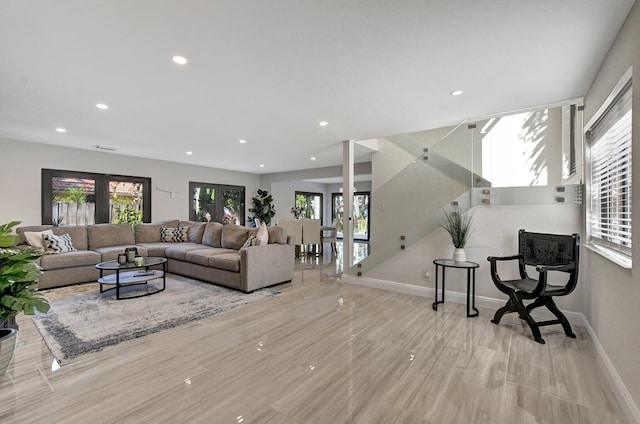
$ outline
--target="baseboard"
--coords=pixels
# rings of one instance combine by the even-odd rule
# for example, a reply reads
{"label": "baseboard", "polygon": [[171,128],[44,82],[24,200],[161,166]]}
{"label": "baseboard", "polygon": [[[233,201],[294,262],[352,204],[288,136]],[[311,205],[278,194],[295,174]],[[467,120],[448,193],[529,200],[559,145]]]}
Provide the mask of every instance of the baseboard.
{"label": "baseboard", "polygon": [[[582,313],[570,311],[563,311],[572,324],[583,326],[593,341],[599,363],[610,385],[614,389],[614,394],[620,405],[626,418],[631,422],[640,424],[640,411],[598,339],[593,329],[586,318]],[[345,283],[392,291],[412,295],[434,298],[434,289],[432,288],[364,277],[358,277],[342,273],[340,280]],[[476,306],[494,310],[504,305],[506,300],[480,296],[476,296]],[[445,300],[457,303],[466,304],[466,293],[445,291]],[[548,311],[537,311],[532,315],[537,319],[550,319],[551,315]]]}
{"label": "baseboard", "polygon": [[[418,296],[434,298],[434,288],[419,286],[396,282],[365,277],[358,277],[347,274],[342,274],[341,281],[347,283],[373,288],[386,290]],[[475,300],[476,307],[478,307],[495,310],[505,305],[506,299],[499,299],[476,295]],[[466,292],[463,293],[445,290],[445,301],[450,302],[458,303],[466,305]],[[583,325],[584,320],[584,316],[580,313],[569,311],[563,311],[563,312],[571,324],[579,325]],[[542,310],[537,310],[531,315],[538,320],[543,320],[554,319],[550,312]]]}
{"label": "baseboard", "polygon": [[591,338],[594,344],[600,364],[608,381],[614,392],[614,394],[620,405],[625,416],[630,422],[640,424],[640,410],[630,394],[621,378],[596,335],[595,332],[584,315],[584,326]]}

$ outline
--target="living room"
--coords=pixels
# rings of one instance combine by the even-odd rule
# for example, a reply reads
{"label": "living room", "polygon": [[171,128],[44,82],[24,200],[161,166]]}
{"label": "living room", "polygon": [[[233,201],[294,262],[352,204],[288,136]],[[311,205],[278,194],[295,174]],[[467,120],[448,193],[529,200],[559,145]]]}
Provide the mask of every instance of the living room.
{"label": "living room", "polygon": [[[339,283],[335,276],[327,276],[316,262],[301,260],[297,265],[295,277],[291,287],[283,287],[284,297],[306,297],[303,304],[277,304],[282,308],[277,317],[268,314],[274,313],[264,303],[245,316],[236,312],[232,321],[195,326],[184,333],[174,332],[178,340],[190,344],[184,360],[181,347],[165,350],[166,356],[162,358],[162,351],[154,348],[160,345],[167,349],[158,338],[132,346],[132,351],[125,353],[139,366],[146,360],[153,364],[155,370],[145,370],[138,378],[128,378],[127,373],[132,372],[123,356],[124,350],[104,356],[105,367],[121,380],[105,380],[109,386],[98,388],[90,383],[93,375],[97,378],[105,378],[99,361],[64,366],[54,372],[44,367],[44,353],[22,351],[22,358],[16,358],[22,382],[15,380],[14,397],[10,400],[23,408],[33,407],[40,401],[51,407],[51,415],[58,418],[73,417],[80,421],[88,418],[80,411],[86,406],[86,412],[98,414],[101,403],[81,390],[83,386],[89,391],[98,391],[115,402],[126,402],[126,396],[134,396],[136,383],[148,393],[135,398],[136,405],[125,406],[121,411],[109,407],[100,419],[105,422],[144,422],[153,419],[160,421],[171,418],[178,419],[178,415],[160,416],[160,412],[167,412],[162,403],[176,407],[175,400],[170,399],[170,391],[155,389],[153,385],[164,384],[174,392],[189,408],[179,408],[184,422],[217,422],[215,418],[223,416],[236,422],[249,421],[252,416],[254,422],[324,422],[335,420],[366,422],[366,418],[383,422],[401,422],[412,419],[416,422],[429,421],[429,415],[439,417],[447,411],[452,414],[451,422],[482,420],[479,414],[487,410],[467,404],[472,412],[455,416],[455,402],[450,403],[444,399],[448,396],[454,396],[454,390],[445,393],[431,392],[426,388],[415,393],[446,396],[438,403],[443,408],[440,413],[430,405],[406,399],[408,387],[390,388],[385,381],[385,375],[376,375],[370,383],[382,393],[392,393],[389,402],[395,402],[397,408],[389,407],[379,395],[361,390],[359,385],[371,371],[364,363],[354,363],[352,375],[338,375],[326,369],[332,367],[345,371],[336,364],[340,361],[348,362],[350,355],[357,353],[374,362],[374,352],[383,356],[391,354],[372,341],[383,342],[384,338],[371,327],[382,324],[380,319],[366,323],[359,320],[363,317],[351,316],[352,334],[357,334],[362,330],[368,336],[357,340],[358,345],[352,345],[353,350],[339,348],[330,352],[313,343],[304,336],[302,322],[297,322],[297,327],[285,327],[289,330],[300,331],[297,335],[304,346],[318,348],[317,354],[296,350],[305,360],[296,360],[291,353],[276,349],[269,351],[265,348],[261,353],[258,343],[275,344],[285,336],[273,330],[263,330],[269,337],[268,342],[255,340],[256,349],[248,340],[260,333],[254,331],[257,325],[253,320],[264,316],[268,323],[281,325],[282,314],[304,306],[309,312],[304,321],[315,319],[326,325],[338,318],[325,312],[330,309],[344,312],[348,309],[360,307],[371,308],[371,315],[379,313],[379,318],[392,319],[384,310],[386,306],[395,314],[402,315],[408,328],[416,323],[411,317],[425,318],[420,308],[431,309],[421,296],[398,297],[393,293],[386,294],[353,285]],[[208,157],[215,157],[214,152],[201,153],[184,141],[175,143],[168,155],[181,159],[176,161],[167,160],[152,143],[136,145],[133,152],[121,154],[129,142],[128,138],[115,135],[117,131],[113,130],[113,138],[103,135],[95,138],[91,137],[90,125],[100,119],[80,112],[80,120],[88,124],[75,134],[70,123],[67,134],[54,134],[59,140],[55,141],[34,123],[33,132],[11,133],[12,128],[22,126],[27,117],[2,108],[3,129],[0,133],[0,150],[4,159],[0,172],[0,198],[5,199],[0,210],[0,223],[18,219],[26,225],[42,224],[41,203],[41,169],[54,169],[147,177],[152,179],[151,220],[157,222],[172,219],[188,219],[190,201],[189,182],[204,182],[245,186],[247,201],[259,188],[278,192],[277,180],[281,174],[296,173],[297,182],[286,183],[288,193],[277,194],[277,211],[283,217],[291,217],[289,210],[293,203],[296,190],[306,191],[310,180],[340,176],[340,171],[326,175],[326,169],[342,169],[342,140],[354,137],[332,134],[331,149],[340,159],[339,163],[332,162],[318,153],[319,149],[313,154],[318,160],[309,162],[310,153],[304,151],[298,155],[298,145],[292,142],[288,147],[274,146],[277,155],[286,157],[291,155],[290,166],[278,170],[258,167],[268,159],[258,148],[258,137],[246,137],[247,143],[239,143],[238,139],[244,135],[232,136],[225,134],[221,137],[228,141],[216,148],[225,152],[221,161],[238,162],[251,162],[252,170],[230,170],[218,163],[211,165],[203,164]],[[511,400],[512,411],[499,416],[507,422],[505,417],[512,418],[512,422],[526,422],[526,415],[510,415],[518,411],[552,421],[575,422],[581,417],[588,422],[601,422],[605,419],[615,422],[638,422],[640,416],[637,406],[640,401],[640,374],[633,359],[640,353],[640,346],[633,338],[633,326],[639,315],[634,301],[639,293],[633,269],[624,268],[595,252],[583,246],[582,251],[579,287],[568,305],[570,311],[583,315],[584,321],[591,329],[585,329],[581,337],[596,339],[592,348],[612,393],[621,408],[614,415],[604,407],[590,415],[586,405],[589,395],[578,394],[568,408],[557,392],[551,391],[534,400],[528,388],[523,389],[514,385],[507,385],[509,392],[493,399],[494,405]],[[575,82],[570,90],[554,93],[545,93],[545,100],[539,102],[532,97],[512,100],[499,105],[487,105],[487,112],[476,113],[465,103],[454,104],[444,99],[440,104],[445,111],[455,110],[464,119],[538,106],[577,97],[584,97],[584,123],[593,117],[623,75],[632,64],[639,68],[640,55],[636,40],[640,39],[640,10],[634,2],[622,1],[616,2],[620,32],[610,27],[603,39],[607,45],[599,58],[590,64],[589,70],[582,73],[580,83]],[[280,398],[259,389],[250,394],[238,383],[233,382],[236,377],[246,385],[247,381],[240,378],[243,367],[241,360],[246,360],[252,370],[275,363],[277,357],[282,360],[291,360],[292,366],[300,374],[281,370],[273,378],[278,384],[301,388],[299,393],[288,392]],[[389,119],[386,129],[359,130],[357,139],[387,136],[393,134],[441,127],[459,121],[448,114],[438,123],[426,123],[421,127],[403,125],[405,121]],[[497,207],[494,215],[488,207],[485,215],[481,217],[483,225],[482,234],[502,232],[504,227],[517,231],[517,222],[510,226],[508,220],[513,217],[501,215]],[[515,332],[529,344],[517,346],[522,355],[521,360],[526,362],[526,356],[533,357],[536,364],[556,360],[549,351],[543,350],[523,332]],[[215,389],[208,385],[211,395],[219,405],[209,409],[198,407],[198,403],[207,403],[208,395],[202,391],[195,392],[198,378],[187,384],[188,375],[198,375],[204,380],[219,381],[231,387]],[[8,422],[25,422],[45,416],[43,411],[35,408],[29,412],[5,409],[0,410],[0,417],[8,417]],[[377,271],[376,279],[387,279],[402,267],[407,275],[412,273],[422,280],[425,266],[423,262],[410,269],[406,269],[406,261],[394,267]],[[324,415],[314,409],[305,409],[303,403],[311,399],[311,392],[328,405],[332,401],[344,408],[339,410],[327,408]],[[207,330],[218,331],[229,340],[226,348],[207,345],[201,337],[211,336]],[[335,118],[319,117],[313,121],[314,133],[340,126]],[[403,354],[412,355],[419,361],[436,352],[414,346],[405,346]],[[326,346],[336,347],[333,343],[334,336],[319,325],[313,325],[314,337],[327,339]],[[246,408],[254,414],[231,414],[241,409],[237,405],[242,395],[256,404],[256,408]],[[538,409],[544,407],[529,405],[527,401],[554,404],[555,411],[546,416]],[[542,227],[550,220],[556,225],[560,217],[531,216],[531,221]],[[375,170],[365,161],[356,166],[356,175],[374,174]],[[486,283],[480,290],[485,290],[486,297],[500,298],[498,292],[489,284],[488,275],[484,275]],[[30,85],[28,75],[21,83],[17,76],[19,72],[14,71],[8,79],[17,87]],[[425,361],[419,365],[423,374],[434,378],[440,374],[428,374],[434,362]],[[300,119],[293,109],[288,108],[285,113],[297,129]],[[458,330],[475,326],[469,317],[456,321]],[[39,335],[35,331],[24,335],[24,341],[30,346],[40,346],[33,341]],[[257,118],[251,123],[269,134],[269,123]],[[233,358],[233,347],[246,348],[251,346],[252,352],[244,352],[237,360]],[[453,303],[445,311],[449,314],[462,314],[463,306]],[[556,381],[547,374],[533,374],[528,377],[533,380],[547,378],[547,384]],[[362,399],[367,396],[382,402],[373,412],[370,404]],[[584,214],[581,208],[579,217],[569,223],[582,229]],[[114,153],[98,150],[94,146],[116,146],[120,150]],[[487,382],[481,379],[472,381],[471,386],[480,392],[486,388],[478,382]],[[316,379],[310,375],[315,371],[307,367],[325,368],[324,374],[318,374]],[[196,159],[185,159],[186,149],[193,149]],[[54,127],[64,124],[56,122],[44,122],[39,127]],[[564,337],[560,332],[555,348],[564,347]],[[180,134],[167,129],[175,140],[186,140]],[[535,85],[542,91],[546,88],[532,80],[527,80],[525,85]],[[320,296],[329,288],[336,297],[326,298]],[[483,309],[480,318],[486,322],[491,312]],[[316,122],[326,118],[329,126],[320,128]],[[266,351],[269,360],[264,363],[257,357]],[[305,387],[301,381],[305,372],[311,384]],[[143,406],[143,402],[151,402],[156,411],[151,411]],[[241,106],[237,104],[228,104],[229,108],[237,113]],[[565,383],[567,392],[572,392],[574,382]],[[157,118],[157,122],[147,121],[143,125],[153,126],[164,119]],[[459,57],[458,67],[466,67],[464,57]],[[90,406],[81,404],[83,396],[94,404]],[[198,357],[198,349],[209,349],[204,356]],[[518,400],[526,403],[528,407],[517,409]],[[349,398],[352,404],[334,397],[339,395]],[[511,86],[504,90],[515,94],[520,92]],[[456,382],[464,382],[469,375],[464,373]],[[477,401],[491,401],[478,393]],[[334,192],[337,185],[331,185],[325,193]],[[44,111],[44,115],[55,116],[50,108]],[[208,367],[207,361],[225,365]],[[640,119],[633,119],[633,125],[636,130]],[[395,366],[399,367],[400,360],[390,359]],[[108,112],[117,112],[118,107],[113,105]],[[576,359],[578,369],[585,364]],[[635,107],[634,117],[638,116],[639,107]],[[438,315],[434,315],[429,321],[439,320]],[[431,262],[435,257],[425,258],[424,262]],[[22,106],[16,102],[13,106],[17,110]],[[329,212],[325,198],[325,216]],[[247,371],[252,377],[256,377],[255,371]],[[336,386],[332,386],[331,378],[336,378]],[[633,98],[640,98],[635,88]],[[336,355],[325,360],[322,355]],[[152,140],[155,134],[149,134],[147,140]],[[522,61],[513,66],[526,66]],[[350,385],[354,390],[341,390]],[[185,12],[182,18],[187,19],[190,14]],[[466,342],[461,338],[458,348]],[[350,104],[354,109],[363,105]],[[6,10],[11,15],[19,11]],[[496,295],[486,295],[493,289]],[[70,136],[64,141],[59,141],[61,137]],[[358,415],[360,406],[365,413]],[[491,97],[488,92],[484,94],[485,99]],[[46,400],[48,390],[52,399]],[[344,326],[337,331],[348,331]],[[474,397],[463,398],[462,403]],[[562,366],[571,367],[570,361]],[[564,81],[566,86],[572,86],[570,82]],[[434,251],[433,255],[439,255],[441,251]],[[516,327],[505,326],[508,331]],[[465,343],[475,342],[475,337]],[[180,94],[174,93],[175,98],[180,98]],[[48,84],[55,85],[54,78]],[[248,329],[240,328],[247,323]],[[496,326],[502,334],[504,329]],[[335,389],[333,398],[330,389]],[[405,304],[406,313],[401,312]],[[217,338],[221,343],[225,338]],[[227,155],[235,157],[232,161]],[[238,395],[231,394],[234,389]],[[418,410],[426,415],[420,416]],[[372,187],[373,196],[376,190]],[[600,401],[594,401],[598,406]],[[351,408],[351,414],[346,413]]]}

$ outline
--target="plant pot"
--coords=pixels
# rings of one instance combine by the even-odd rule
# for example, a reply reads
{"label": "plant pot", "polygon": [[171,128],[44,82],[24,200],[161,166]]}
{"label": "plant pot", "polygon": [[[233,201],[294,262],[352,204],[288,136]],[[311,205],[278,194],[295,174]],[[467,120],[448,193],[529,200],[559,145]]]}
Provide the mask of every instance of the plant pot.
{"label": "plant pot", "polygon": [[453,256],[453,260],[456,262],[465,262],[466,260],[466,256],[465,252],[463,248],[456,248],[454,251]]}
{"label": "plant pot", "polygon": [[4,374],[11,361],[13,357],[16,345],[17,333],[16,329],[4,328],[0,328],[0,375]]}

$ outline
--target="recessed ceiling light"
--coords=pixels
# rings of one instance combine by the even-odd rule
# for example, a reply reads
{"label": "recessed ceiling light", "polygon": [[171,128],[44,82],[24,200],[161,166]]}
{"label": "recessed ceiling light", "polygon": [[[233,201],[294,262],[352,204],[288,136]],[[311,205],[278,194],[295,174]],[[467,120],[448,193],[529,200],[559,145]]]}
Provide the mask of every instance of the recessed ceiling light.
{"label": "recessed ceiling light", "polygon": [[312,161],[314,161],[318,158],[314,157],[310,157],[311,162]]}
{"label": "recessed ceiling light", "polygon": [[187,151],[186,154],[188,155],[192,155],[193,154],[192,151]]}
{"label": "recessed ceiling light", "polygon": [[324,127],[325,126],[329,125],[328,124],[328,122],[326,121],[322,121],[318,123],[320,124],[319,125]]}
{"label": "recessed ceiling light", "polygon": [[453,96],[458,96],[464,93],[463,92],[462,90],[455,90],[450,93]]}
{"label": "recessed ceiling light", "polygon": [[97,103],[99,104],[96,104],[96,106],[98,109],[105,110],[109,109],[109,106],[105,104],[101,103]]}
{"label": "recessed ceiling light", "polygon": [[185,65],[188,61],[185,57],[177,55],[172,57],[173,62],[180,65]]}
{"label": "recessed ceiling light", "polygon": [[65,128],[59,127],[55,129],[57,132],[61,133],[65,133],[68,131]]}
{"label": "recessed ceiling light", "polygon": [[248,142],[244,139],[240,139],[238,142],[241,144],[244,144]]}
{"label": "recessed ceiling light", "polygon": [[263,168],[266,166],[264,164],[260,164],[259,167]]}

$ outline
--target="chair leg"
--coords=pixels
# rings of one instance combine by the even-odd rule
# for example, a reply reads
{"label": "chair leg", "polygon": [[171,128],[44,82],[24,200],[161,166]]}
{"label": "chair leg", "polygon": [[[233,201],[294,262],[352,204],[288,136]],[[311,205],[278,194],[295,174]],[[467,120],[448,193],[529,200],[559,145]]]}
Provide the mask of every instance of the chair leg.
{"label": "chair leg", "polygon": [[[545,342],[541,335],[539,328],[537,324],[530,315],[528,308],[523,304],[523,300],[517,294],[513,293],[509,295],[509,300],[505,306],[499,309],[494,316],[493,323],[498,324],[504,314],[508,312],[517,312],[520,318],[524,320],[528,325],[532,333],[534,340],[539,343],[545,344]],[[532,304],[528,306],[534,305]]]}
{"label": "chair leg", "polygon": [[544,297],[544,303],[547,308],[555,315],[560,322],[564,330],[566,336],[572,338],[576,338],[576,336],[573,332],[570,324],[568,320],[564,314],[558,309],[555,303],[551,297]]}

